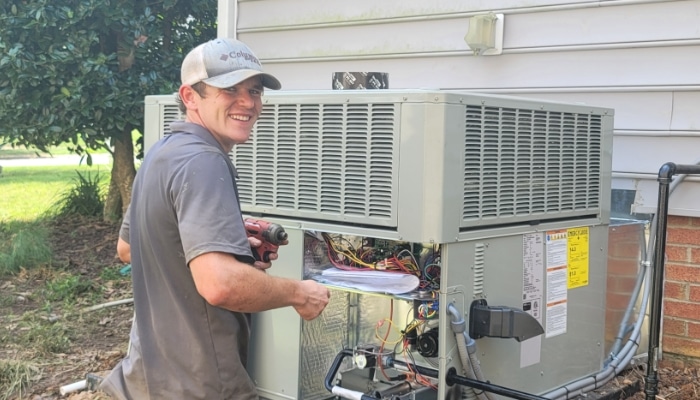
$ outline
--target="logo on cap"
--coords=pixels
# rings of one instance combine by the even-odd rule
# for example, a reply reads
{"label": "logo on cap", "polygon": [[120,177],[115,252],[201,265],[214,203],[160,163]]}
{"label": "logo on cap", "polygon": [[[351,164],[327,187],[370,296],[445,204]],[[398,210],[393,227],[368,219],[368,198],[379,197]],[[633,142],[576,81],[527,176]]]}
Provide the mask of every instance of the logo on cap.
{"label": "logo on cap", "polygon": [[227,53],[222,53],[220,59],[220,60],[225,61],[229,59],[230,58],[242,58],[247,61],[251,61],[258,65],[260,65],[260,63],[258,59],[253,55],[249,53],[242,51],[231,51],[230,53],[226,54]]}

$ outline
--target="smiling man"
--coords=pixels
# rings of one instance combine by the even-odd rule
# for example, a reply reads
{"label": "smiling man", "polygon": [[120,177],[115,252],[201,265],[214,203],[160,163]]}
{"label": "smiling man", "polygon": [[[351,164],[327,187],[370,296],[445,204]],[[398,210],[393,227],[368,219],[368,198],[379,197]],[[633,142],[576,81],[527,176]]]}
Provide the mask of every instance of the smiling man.
{"label": "smiling man", "polygon": [[230,39],[215,39],[193,49],[183,60],[178,102],[187,119],[171,124],[172,133],[159,141],[148,152],[134,182],[132,199],[124,219],[117,248],[121,259],[131,261],[135,312],[129,353],[101,383],[101,389],[118,399],[258,399],[255,386],[245,370],[251,326],[249,313],[291,306],[306,320],[316,318],[328,303],[330,294],[327,288],[313,281],[283,279],[264,273],[272,264],[253,260],[251,248],[262,243],[246,235],[238,198],[235,169],[228,156],[233,147],[247,140],[261,112],[263,88],[278,89],[282,86],[276,78],[263,72],[260,62],[244,43]]}

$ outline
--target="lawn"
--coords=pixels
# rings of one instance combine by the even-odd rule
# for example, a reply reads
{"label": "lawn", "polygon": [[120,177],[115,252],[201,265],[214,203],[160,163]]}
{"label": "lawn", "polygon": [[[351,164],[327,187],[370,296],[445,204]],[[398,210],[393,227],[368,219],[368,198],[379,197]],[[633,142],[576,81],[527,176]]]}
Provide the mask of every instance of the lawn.
{"label": "lawn", "polygon": [[95,177],[97,173],[103,181],[108,182],[111,167],[109,165],[77,166],[61,166],[3,167],[0,181],[0,223],[16,220],[31,221],[43,215],[56,201],[64,191],[70,188],[78,178],[77,170],[83,176]]}
{"label": "lawn", "polygon": [[66,144],[59,146],[53,146],[49,148],[50,154],[44,153],[37,149],[28,149],[22,146],[14,148],[6,144],[4,145],[0,145],[0,159],[19,158],[31,158],[40,157],[47,158],[52,156],[65,155],[71,154]]}

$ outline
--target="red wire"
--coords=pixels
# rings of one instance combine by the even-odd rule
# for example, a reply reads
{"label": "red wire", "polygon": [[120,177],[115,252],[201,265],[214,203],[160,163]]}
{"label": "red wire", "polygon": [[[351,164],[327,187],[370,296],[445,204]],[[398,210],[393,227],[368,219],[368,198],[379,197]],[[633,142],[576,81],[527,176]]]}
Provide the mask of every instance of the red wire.
{"label": "red wire", "polygon": [[[387,328],[387,331],[380,347],[378,356],[380,359],[378,360],[379,364],[379,367],[380,371],[385,378],[385,379],[390,380],[383,368],[383,364],[381,358],[383,354],[384,347],[390,333],[391,329],[391,324],[389,324]],[[389,321],[393,321],[393,299],[391,299],[390,302],[390,314]]]}

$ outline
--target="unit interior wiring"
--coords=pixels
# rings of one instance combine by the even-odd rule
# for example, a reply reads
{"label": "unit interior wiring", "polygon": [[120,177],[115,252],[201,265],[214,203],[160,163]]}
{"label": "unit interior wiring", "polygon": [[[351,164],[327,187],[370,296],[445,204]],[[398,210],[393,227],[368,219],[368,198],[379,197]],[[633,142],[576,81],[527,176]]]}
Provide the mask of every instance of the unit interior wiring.
{"label": "unit interior wiring", "polygon": [[[323,257],[327,267],[331,266],[346,271],[361,271],[372,270],[408,274],[418,277],[420,282],[418,290],[427,292],[440,290],[440,245],[429,245],[347,235],[322,233],[318,235],[308,235],[312,240],[306,244],[307,253],[316,259],[315,264],[324,264],[319,260]],[[427,313],[431,310],[423,310]]]}
{"label": "unit interior wiring", "polygon": [[[415,319],[411,320],[401,329],[394,320],[394,299],[391,300],[389,317],[378,321],[375,328],[375,338],[379,341],[379,346],[367,345],[359,346],[354,350],[355,354],[371,355],[378,357],[376,364],[380,374],[377,379],[385,384],[394,384],[400,381],[408,383],[407,387],[424,387],[436,391],[438,387],[434,378],[426,377],[410,366],[419,364],[414,354],[415,350],[422,356],[421,360],[436,368],[438,364],[429,357],[436,357],[437,343],[436,335],[429,335],[436,330],[427,320]],[[407,371],[396,372],[389,374],[384,365],[386,356],[402,357],[406,360]],[[432,338],[429,353],[423,352],[418,344],[426,334]],[[410,320],[410,310],[405,319]],[[359,366],[364,368],[364,364]],[[388,351],[389,346],[392,350]]]}

